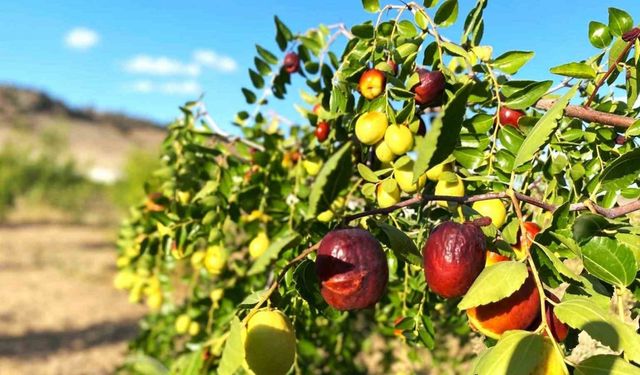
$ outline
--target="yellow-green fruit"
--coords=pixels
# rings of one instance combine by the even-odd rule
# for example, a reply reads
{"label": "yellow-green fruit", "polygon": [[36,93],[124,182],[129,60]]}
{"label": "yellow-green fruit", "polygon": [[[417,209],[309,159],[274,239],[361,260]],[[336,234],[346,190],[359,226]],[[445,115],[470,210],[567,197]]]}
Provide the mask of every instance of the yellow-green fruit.
{"label": "yellow-green fruit", "polygon": [[413,183],[413,179],[414,175],[413,172],[414,162],[410,161],[403,165],[399,168],[394,170],[394,175],[395,179],[399,186],[401,190],[407,193],[414,193],[420,189],[424,187],[427,178],[425,174],[421,176],[416,183]]}
{"label": "yellow-green fruit", "polygon": [[191,322],[189,325],[188,330],[189,335],[194,336],[196,336],[200,331],[200,327],[199,323],[195,322]]}
{"label": "yellow-green fruit", "polygon": [[249,252],[251,259],[255,259],[259,257],[266,251],[270,244],[270,241],[266,233],[261,232],[249,243]]}
{"label": "yellow-green fruit", "polygon": [[534,375],[562,375],[566,374],[565,369],[564,361],[562,357],[558,352],[549,338],[544,337],[541,359],[531,374]]}
{"label": "yellow-green fruit", "polygon": [[[456,176],[456,181],[454,182],[445,181],[445,180],[438,181],[435,188],[435,195],[454,196],[459,197],[464,196],[465,190],[464,183],[460,177]],[[448,207],[447,201],[438,201],[437,204],[443,207]]]}
{"label": "yellow-green fruit", "polygon": [[442,173],[446,171],[451,171],[451,167],[450,164],[446,163],[442,163],[433,167],[426,172],[426,175],[429,180],[434,181],[438,181]]}
{"label": "yellow-green fruit", "polygon": [[304,159],[302,164],[305,170],[310,176],[314,176],[318,174],[322,166],[322,160],[318,157],[311,157]]}
{"label": "yellow-green fruit", "polygon": [[284,375],[289,371],[294,362],[296,351],[296,339],[292,324],[289,320],[282,312],[275,310],[268,310],[264,309],[257,312],[248,319],[246,330],[243,335],[244,342],[246,365],[257,375]]}
{"label": "yellow-green fruit", "polygon": [[182,314],[177,317],[177,318],[175,322],[175,329],[178,334],[182,334],[187,333],[188,330],[191,323],[191,321],[190,317],[186,314]]}
{"label": "yellow-green fruit", "polygon": [[472,208],[483,216],[490,217],[494,226],[500,228],[504,225],[506,217],[507,212],[505,207],[502,202],[498,199],[493,199],[489,200],[479,201],[473,203]]}
{"label": "yellow-green fruit", "polygon": [[413,145],[413,134],[410,129],[406,126],[396,125],[392,125],[387,128],[384,138],[384,141],[393,154],[398,155],[403,155],[412,149]]}
{"label": "yellow-green fruit", "polygon": [[400,190],[396,181],[394,180],[386,180],[377,186],[376,191],[376,197],[379,208],[385,208],[394,205],[400,201]]}
{"label": "yellow-green fruit", "polygon": [[388,123],[386,115],[382,112],[372,111],[373,112],[368,112],[360,116],[356,122],[355,129],[356,136],[360,142],[366,145],[373,145],[382,140],[387,129]]}
{"label": "yellow-green fruit", "polygon": [[206,253],[203,251],[197,251],[192,254],[192,255],[190,259],[191,264],[194,269],[199,269],[202,265],[204,261]]}
{"label": "yellow-green fruit", "polygon": [[204,265],[208,272],[213,275],[219,275],[222,271],[226,264],[227,256],[226,252],[222,247],[217,245],[208,246],[204,260]]}
{"label": "yellow-green fruit", "polygon": [[375,151],[376,157],[383,163],[388,163],[394,160],[395,159],[395,155],[394,154],[386,143],[386,142],[382,141],[376,146]]}
{"label": "yellow-green fruit", "polygon": [[157,292],[151,294],[147,296],[146,302],[147,306],[153,310],[157,310],[162,306],[163,300],[163,296],[161,292],[159,291],[155,291]]}

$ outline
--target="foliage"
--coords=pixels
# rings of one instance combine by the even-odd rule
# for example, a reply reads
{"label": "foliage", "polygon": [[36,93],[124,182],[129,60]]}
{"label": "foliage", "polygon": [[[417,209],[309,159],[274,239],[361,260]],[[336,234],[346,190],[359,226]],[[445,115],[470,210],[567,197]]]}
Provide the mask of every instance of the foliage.
{"label": "foliage", "polygon": [[[487,192],[509,204],[507,223],[503,228],[484,227],[488,248],[511,258],[512,262],[486,268],[461,304],[464,309],[498,300],[520,288],[526,269],[533,275],[543,306],[555,304],[558,318],[573,329],[564,344],[541,336],[552,337],[544,315],[536,327],[504,333],[500,340],[485,340],[489,348],[478,356],[473,373],[528,373],[549,361],[570,355],[582,330],[619,352],[619,356],[601,356],[568,365],[587,375],[594,368],[634,368],[639,363],[637,326],[630,322],[638,313],[640,250],[640,226],[631,213],[619,211],[638,203],[640,166],[637,160],[637,124],[626,131],[606,123],[609,113],[636,119],[638,51],[627,53],[638,41],[625,42],[633,23],[627,12],[611,8],[608,22],[588,25],[588,40],[599,50],[592,56],[550,69],[569,78],[553,89],[548,82],[515,78],[517,71],[533,57],[533,52],[513,50],[492,58],[491,46],[481,45],[487,1],[479,0],[465,19],[461,44],[442,37],[443,29],[460,20],[457,0],[380,6],[377,0],[362,1],[366,11],[377,12],[377,19],[347,28],[342,25],[322,26],[296,34],[276,17],[276,42],[281,51],[295,51],[301,60],[300,74],[290,74],[281,67],[282,57],[259,45],[250,76],[254,88],[241,89],[252,111],[239,111],[235,122],[244,137],[212,142],[226,137],[209,125],[195,102],[182,107],[183,118],[171,125],[162,150],[162,166],[154,174],[161,182],[121,227],[116,287],[128,290],[131,302],[146,301],[153,311],[143,319],[141,335],[131,344],[132,360],[125,366],[133,372],[140,361],[159,361],[174,372],[187,361],[204,373],[244,371],[238,331],[251,313],[267,304],[292,318],[298,342],[295,373],[362,373],[367,370],[359,354],[367,349],[373,335],[382,335],[387,343],[376,371],[389,374],[393,365],[393,343],[400,339],[414,350],[405,360],[420,364],[419,348],[433,349],[448,331],[468,340],[470,334],[465,315],[458,310],[460,300],[445,300],[428,291],[417,249],[423,246],[431,228],[444,221],[476,219],[470,203]],[[322,298],[314,268],[314,247],[327,232],[355,219],[385,245],[390,274],[387,293],[373,309],[344,313],[330,308]],[[418,134],[421,119],[428,123],[425,136],[416,134],[413,150],[390,165],[378,162],[371,148],[358,142],[353,132],[357,118],[369,111],[383,112],[392,124],[402,124]],[[445,198],[451,201],[447,208],[433,204],[436,181],[429,181],[421,192],[383,210],[376,210],[376,192],[394,179],[395,171],[409,162],[413,158],[414,184],[430,169],[443,162],[450,166],[439,175],[440,182],[464,180],[467,196]],[[308,88],[300,94],[305,106],[296,106],[309,123],[279,126],[280,115],[266,115],[271,98],[285,99],[292,80],[303,80]],[[418,83],[417,66],[443,72],[447,83],[442,105],[417,106],[411,89]],[[358,78],[370,66],[385,72],[387,83],[382,95],[369,101],[357,94]],[[225,248],[224,269],[212,273],[201,264],[210,245]],[[606,117],[597,123],[564,112],[570,103],[585,103]],[[499,110],[510,105],[527,112],[514,127],[499,124]],[[249,242],[263,232],[271,239],[268,249],[254,259],[248,252]],[[202,329],[190,336],[176,331],[175,320],[184,313]],[[328,141],[316,141],[312,130],[320,119],[331,125]],[[525,220],[536,222],[544,229],[533,241],[522,235]],[[560,303],[547,298],[544,289],[567,289]],[[342,53],[336,54],[333,43],[340,35],[349,39]],[[538,108],[539,99],[557,99],[552,107]],[[543,355],[544,342],[553,341],[553,356]],[[597,95],[601,85],[610,85],[610,93]],[[325,161],[319,172],[309,167]],[[561,360],[556,365],[567,371]]]}

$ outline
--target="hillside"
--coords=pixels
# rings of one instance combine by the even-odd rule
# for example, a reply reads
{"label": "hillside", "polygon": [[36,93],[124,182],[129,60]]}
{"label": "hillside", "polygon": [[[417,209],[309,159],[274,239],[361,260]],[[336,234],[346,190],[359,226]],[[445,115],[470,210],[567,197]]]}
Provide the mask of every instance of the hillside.
{"label": "hillside", "polygon": [[160,125],[146,120],[115,113],[102,113],[89,109],[79,109],[73,108],[43,92],[19,87],[0,85],[0,147],[5,144],[17,142],[35,145],[50,142],[61,142],[64,149],[68,151],[69,156],[75,160],[82,171],[96,180],[111,181],[120,175],[123,164],[130,153],[137,150],[156,151],[166,132]]}

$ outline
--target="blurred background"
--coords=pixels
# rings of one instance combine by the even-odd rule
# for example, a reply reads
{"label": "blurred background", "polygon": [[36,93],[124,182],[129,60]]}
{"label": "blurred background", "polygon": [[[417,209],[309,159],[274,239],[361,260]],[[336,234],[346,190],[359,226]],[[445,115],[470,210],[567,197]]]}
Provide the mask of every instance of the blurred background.
{"label": "blurred background", "polygon": [[[293,31],[303,31],[320,23],[330,24],[343,22],[347,25],[376,17],[363,12],[360,1],[327,0],[322,2],[284,1],[172,1],[136,2],[116,0],[106,2],[26,0],[0,3],[0,297],[0,374],[89,374],[112,373],[122,360],[127,341],[135,335],[137,320],[144,312],[144,307],[127,304],[126,295],[113,290],[112,280],[115,270],[115,241],[118,223],[126,216],[128,206],[144,199],[143,185],[159,162],[157,153],[165,133],[164,127],[179,114],[178,106],[203,94],[208,110],[226,132],[238,133],[230,124],[236,112],[247,108],[239,88],[250,84],[247,69],[252,66],[256,43],[275,51],[273,15],[277,14]],[[536,51],[536,56],[522,71],[522,76],[534,79],[553,79],[547,69],[573,58],[578,60],[596,53],[586,40],[589,20],[606,22],[609,5],[625,9],[638,20],[640,8],[637,0],[607,1],[596,0],[562,1],[545,0],[533,2],[491,2],[487,8],[484,44],[494,45],[494,56],[511,49]],[[293,107],[293,100],[274,104],[279,113],[295,122],[302,120]],[[460,14],[466,14],[474,1],[461,1]],[[442,32],[454,40],[460,33],[455,27]],[[302,87],[294,85],[291,91],[295,93]]]}

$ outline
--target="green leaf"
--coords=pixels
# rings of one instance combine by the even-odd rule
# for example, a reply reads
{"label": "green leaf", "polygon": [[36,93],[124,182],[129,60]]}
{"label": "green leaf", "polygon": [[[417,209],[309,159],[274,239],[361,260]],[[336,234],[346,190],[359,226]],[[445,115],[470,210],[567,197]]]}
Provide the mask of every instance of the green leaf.
{"label": "green leaf", "polygon": [[576,84],[561,98],[555,102],[555,103],[536,124],[526,137],[515,158],[514,165],[514,169],[519,167],[530,161],[543,145],[547,143],[549,137],[558,127],[559,121],[563,114],[564,108],[568,105],[569,101],[575,94],[579,86]]}
{"label": "green leaf", "polygon": [[243,364],[245,359],[245,352],[242,340],[242,326],[240,321],[236,315],[231,321],[229,334],[226,340],[217,371],[217,374],[222,375],[234,375]]}
{"label": "green leaf", "polygon": [[382,222],[377,222],[376,224],[384,233],[388,241],[383,241],[394,253],[399,258],[411,264],[418,266],[422,266],[422,257],[413,240],[410,239],[406,234],[395,227]]}
{"label": "green leaf", "polygon": [[288,232],[271,242],[267,249],[252,265],[247,274],[250,276],[263,272],[268,267],[272,260],[276,259],[281,251],[296,245],[300,239],[300,236],[296,233],[292,233]]}
{"label": "green leaf", "polygon": [[256,102],[257,98],[254,92],[246,88],[242,88],[242,92],[245,97],[245,99],[248,104],[252,104]]}
{"label": "green leaf", "polygon": [[403,20],[399,22],[398,21],[397,28],[400,35],[406,38],[412,38],[416,36],[417,35],[417,31],[414,25],[411,21],[407,20]]}
{"label": "green leaf", "polygon": [[635,375],[640,374],[640,369],[617,356],[600,354],[601,355],[595,355],[584,360],[577,365],[574,370],[574,375]]}
{"label": "green leaf", "polygon": [[136,374],[145,375],[168,375],[169,371],[160,361],[155,358],[141,353],[134,354],[136,355],[127,357],[125,361],[126,364],[132,367]]}
{"label": "green leaf", "polygon": [[[615,65],[618,58],[622,53],[628,44],[622,38],[618,37],[614,41],[609,50],[608,59],[608,69]],[[620,61],[625,61],[628,52],[627,52]],[[619,66],[617,69],[618,70],[622,69]]]}
{"label": "green leaf", "polygon": [[553,83],[553,81],[543,81],[541,82],[534,82],[515,92],[505,101],[504,105],[512,109],[525,109],[536,103],[547,91]]}
{"label": "green leaf", "polygon": [[379,11],[380,9],[379,0],[362,0],[362,4],[364,9],[368,12],[374,13]]}
{"label": "green leaf", "polygon": [[580,243],[584,243],[596,235],[602,234],[603,230],[611,227],[611,223],[604,216],[588,213],[579,216],[574,222],[572,230],[574,239]]}
{"label": "green leaf", "polygon": [[527,267],[522,263],[514,261],[504,261],[486,267],[476,279],[458,305],[458,310],[466,310],[478,306],[484,305],[501,300],[511,295],[519,289],[524,283],[528,276]]}
{"label": "green leaf", "polygon": [[484,153],[480,150],[475,148],[465,147],[458,147],[453,151],[453,155],[456,161],[460,163],[464,168],[470,169],[474,169],[480,166],[484,161]]}
{"label": "green leaf", "polygon": [[442,46],[450,55],[463,57],[469,59],[469,58],[468,54],[466,50],[460,46],[456,44],[448,42],[442,42],[441,44]]}
{"label": "green leaf", "polygon": [[418,9],[415,14],[415,21],[418,26],[423,30],[426,30],[428,26],[428,21],[424,14],[422,10]]}
{"label": "green leaf", "polygon": [[175,360],[171,366],[170,371],[170,375],[187,375],[198,374],[203,366],[204,360],[202,350],[197,350],[199,351],[189,352],[181,355]]}
{"label": "green leaf", "polygon": [[458,0],[447,0],[441,4],[434,17],[434,22],[441,27],[447,27],[452,25],[456,20],[458,16]]}
{"label": "green leaf", "polygon": [[259,45],[256,44],[256,49],[258,53],[264,60],[270,64],[274,65],[278,63],[278,58],[272,53]]}
{"label": "green leaf", "polygon": [[608,9],[609,17],[609,28],[611,33],[616,36],[620,36],[631,29],[633,26],[633,20],[631,16],[626,12],[622,10],[612,7]]}
{"label": "green leaf", "polygon": [[583,63],[579,63],[573,62],[554,67],[550,69],[551,73],[565,76],[583,79],[594,79],[596,76],[596,70],[590,65]]}
{"label": "green leaf", "polygon": [[500,70],[508,74],[514,74],[525,64],[534,56],[534,52],[526,51],[511,51],[503,54],[496,58],[490,65],[495,68]]}
{"label": "green leaf", "polygon": [[580,281],[580,277],[567,267],[556,255],[556,254],[549,249],[545,246],[537,243],[536,245],[541,249],[550,260],[556,270],[566,277],[570,278],[576,281]]}
{"label": "green leaf", "polygon": [[594,47],[602,49],[608,47],[612,40],[612,37],[608,27],[602,23],[594,21],[589,22],[589,39],[591,43]]}
{"label": "green leaf", "polygon": [[636,136],[640,136],[640,120],[636,120],[626,131],[625,134],[627,137]]}
{"label": "green leaf", "polygon": [[443,110],[432,122],[431,126],[425,137],[416,136],[414,150],[417,150],[418,154],[413,170],[414,174],[414,182],[430,168],[446,160],[456,147],[466,110],[466,103],[473,86],[471,81],[460,88],[450,100]]}
{"label": "green leaf", "polygon": [[634,256],[636,260],[636,269],[640,271],[640,235],[637,235],[629,233],[617,233],[615,236],[618,241],[622,244],[626,245],[632,251]]}
{"label": "green leaf", "polygon": [[265,296],[266,290],[260,290],[250,294],[241,301],[238,305],[239,308],[245,308],[252,307],[261,301],[261,299]]}
{"label": "green leaf", "polygon": [[369,39],[373,38],[374,34],[374,26],[369,23],[365,23],[367,24],[362,24],[353,26],[351,29],[352,34],[362,39]]}
{"label": "green leaf", "polygon": [[627,187],[640,180],[640,149],[635,149],[619,157],[609,164],[602,172],[599,177],[599,181],[602,191],[617,191]]}
{"label": "green leaf", "polygon": [[543,343],[543,337],[531,332],[515,330],[504,333],[498,342],[478,363],[474,372],[480,375],[511,374],[530,374],[542,359]]}
{"label": "green leaf", "polygon": [[309,215],[314,218],[318,213],[328,209],[337,196],[339,192],[348,186],[352,171],[351,150],[351,142],[347,142],[336,152],[325,163],[317,176],[315,181],[311,188],[309,199]]}
{"label": "green leaf", "polygon": [[358,171],[361,177],[365,180],[369,182],[375,183],[379,182],[379,178],[376,175],[370,168],[365,165],[361,163],[360,162],[357,166]]}
{"label": "green leaf", "polygon": [[263,77],[251,69],[249,69],[249,72],[250,78],[253,84],[256,89],[260,89],[264,87],[264,81]]}
{"label": "green leaf", "polygon": [[418,46],[416,44],[412,43],[405,43],[396,48],[396,52],[398,53],[400,57],[405,58],[418,50]]}
{"label": "green leaf", "polygon": [[636,362],[640,361],[640,337],[635,330],[622,321],[616,316],[607,310],[598,306],[590,298],[582,296],[572,296],[554,307],[554,312],[559,319],[573,328],[586,331],[591,337],[605,345],[616,351],[621,350],[625,351],[628,358]]}
{"label": "green leaf", "polygon": [[582,250],[584,265],[588,272],[600,279],[611,284],[621,287],[627,286],[633,282],[636,274],[636,261],[632,251],[625,245],[612,238],[606,237],[594,237],[582,246]]}

